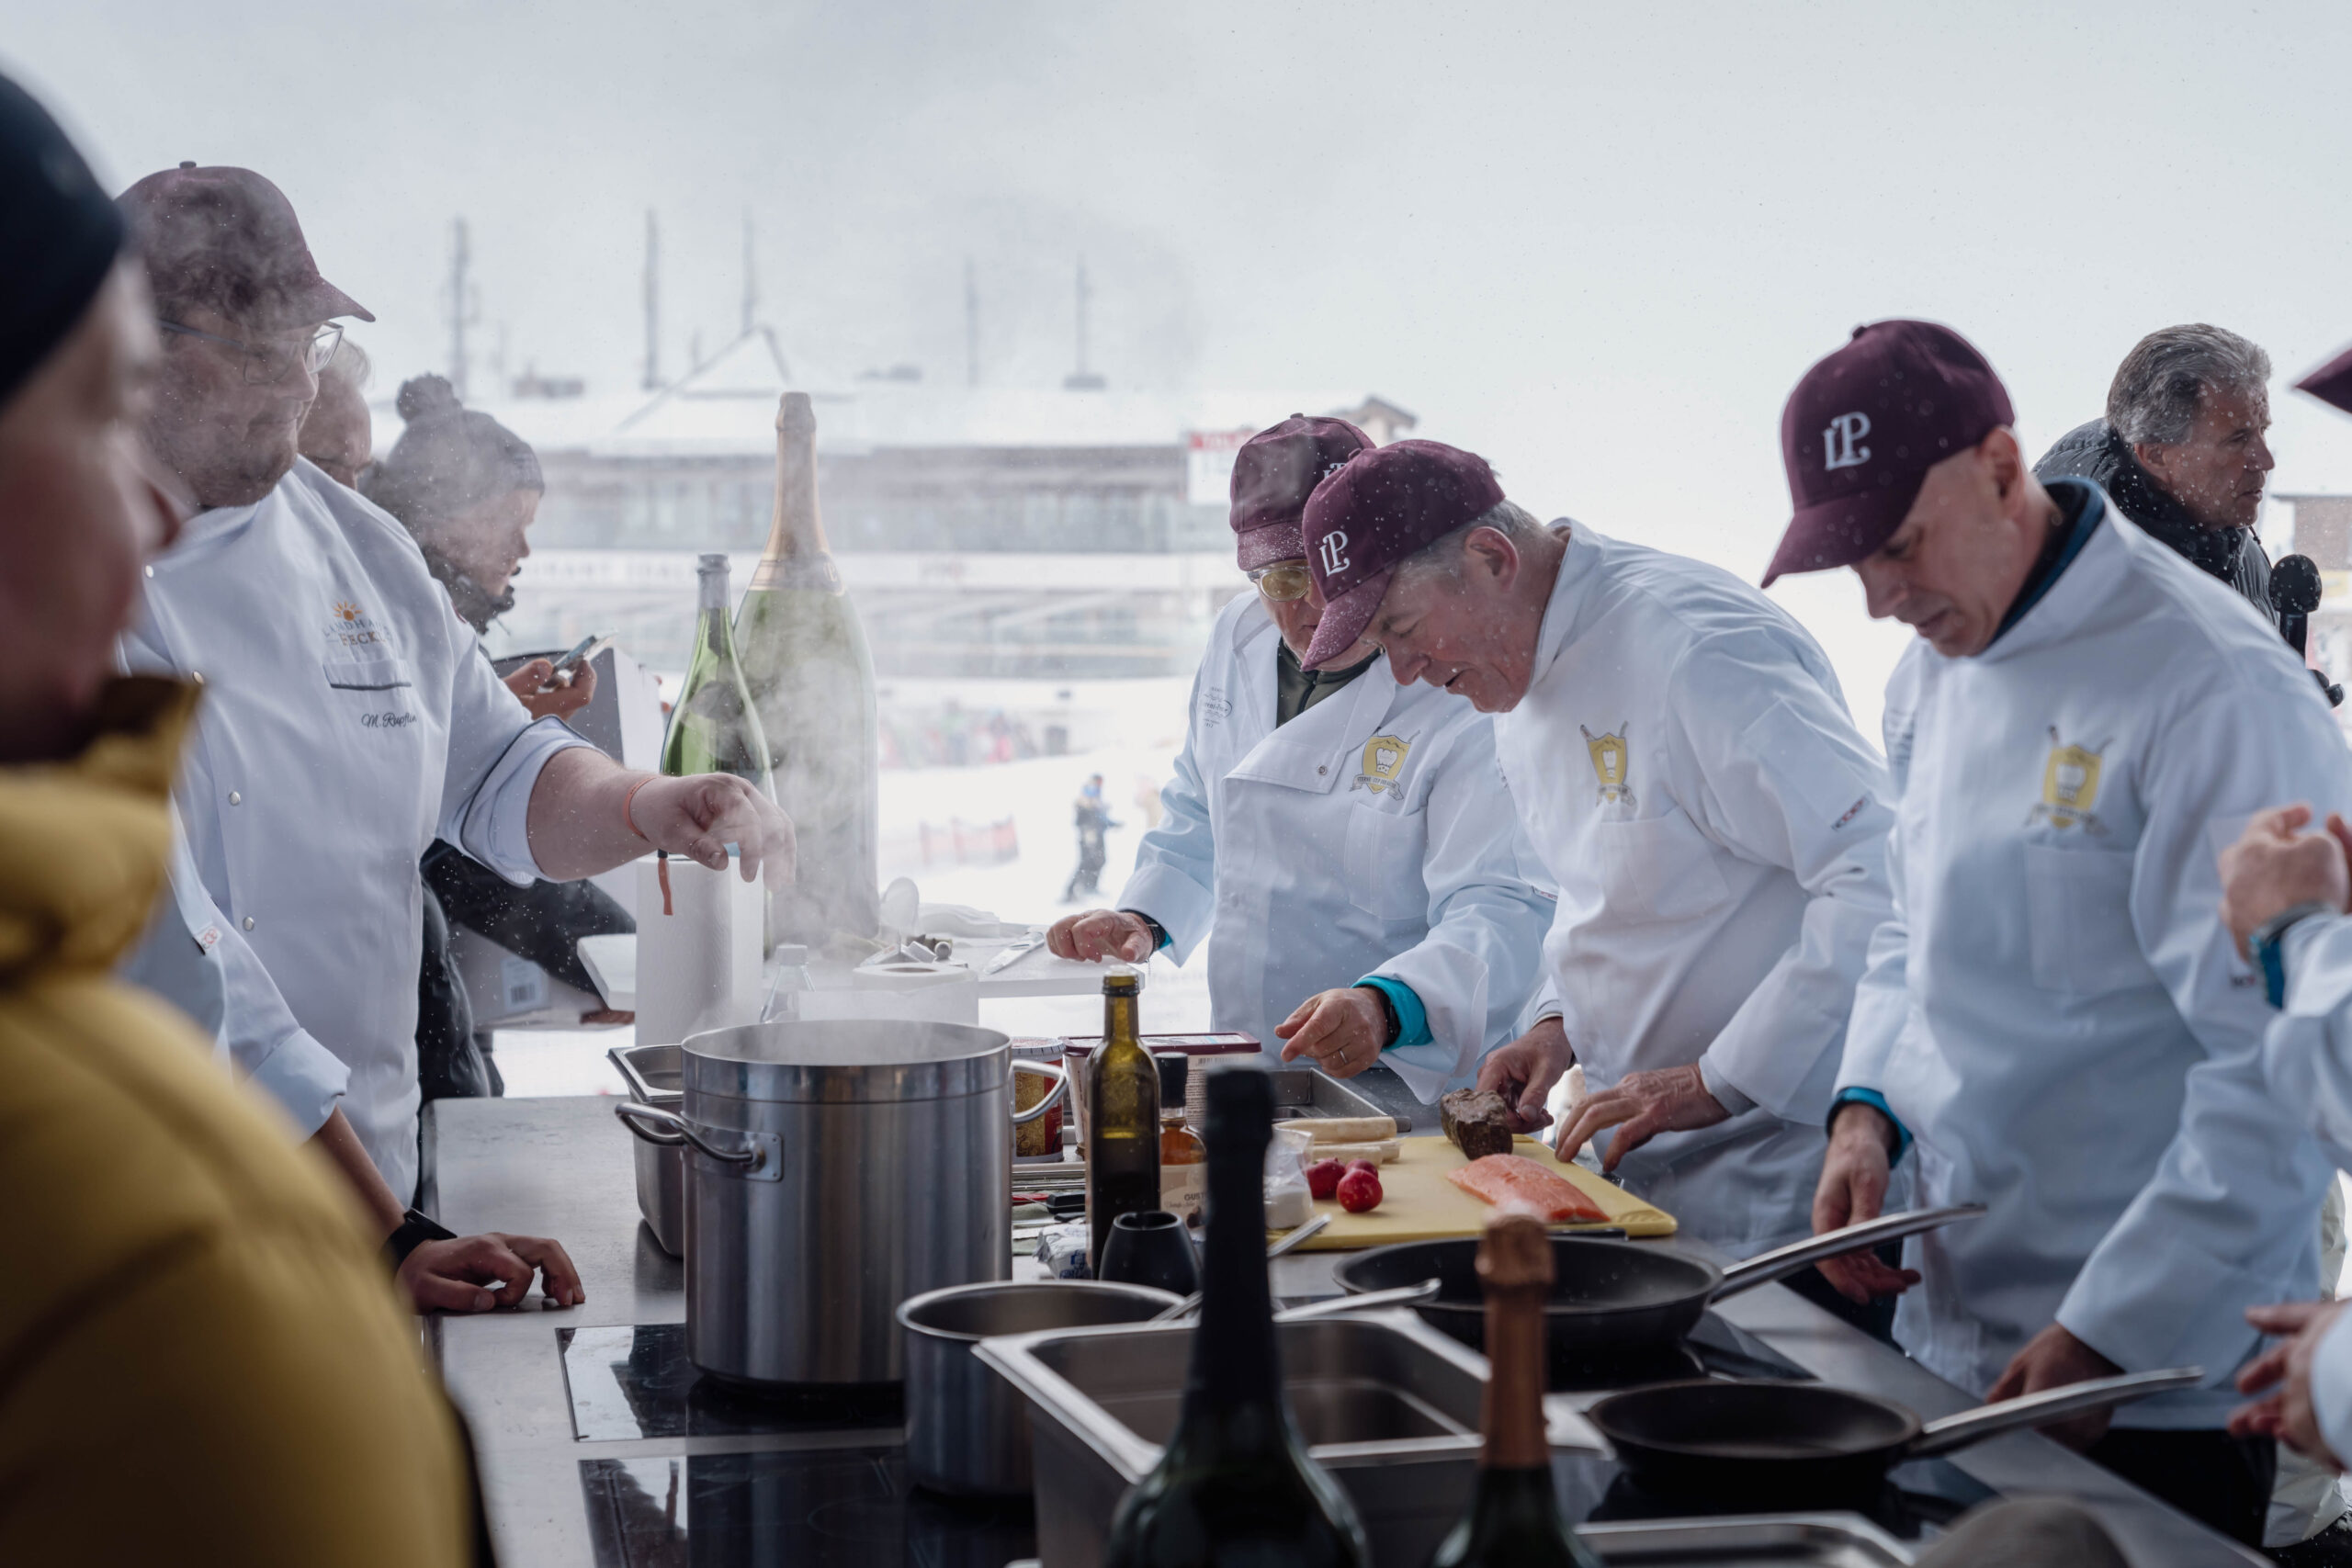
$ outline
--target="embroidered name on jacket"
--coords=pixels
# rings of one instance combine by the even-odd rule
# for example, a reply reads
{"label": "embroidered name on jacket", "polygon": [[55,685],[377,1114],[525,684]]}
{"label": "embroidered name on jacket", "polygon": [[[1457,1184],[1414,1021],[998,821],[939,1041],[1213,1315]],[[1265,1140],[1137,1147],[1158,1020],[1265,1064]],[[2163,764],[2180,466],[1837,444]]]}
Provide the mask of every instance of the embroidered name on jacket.
{"label": "embroidered name on jacket", "polygon": [[1621,722],[1618,731],[1597,736],[1580,724],[1579,728],[1586,740],[1598,787],[1598,799],[1602,803],[1623,802],[1630,806],[1635,803],[1635,795],[1629,782],[1629,757],[1626,736],[1630,729],[1630,723]]}
{"label": "embroidered name on jacket", "polygon": [[2048,731],[2052,743],[2043,772],[2041,800],[2029,813],[2028,825],[2046,821],[2060,831],[2080,825],[2087,835],[2103,836],[2107,830],[2093,810],[2100,783],[2106,740],[2094,749],[2064,742],[2054,725]]}

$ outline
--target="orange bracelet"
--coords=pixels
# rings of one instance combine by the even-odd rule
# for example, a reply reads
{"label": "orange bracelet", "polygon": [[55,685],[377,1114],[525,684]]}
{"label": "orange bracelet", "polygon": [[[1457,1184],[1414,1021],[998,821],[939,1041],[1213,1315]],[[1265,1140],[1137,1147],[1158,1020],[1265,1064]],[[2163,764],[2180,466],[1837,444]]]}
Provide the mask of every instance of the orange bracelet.
{"label": "orange bracelet", "polygon": [[649,774],[638,781],[626,795],[624,804],[624,815],[625,822],[632,833],[642,840],[650,841],[633,821],[633,804],[636,795],[658,775]]}

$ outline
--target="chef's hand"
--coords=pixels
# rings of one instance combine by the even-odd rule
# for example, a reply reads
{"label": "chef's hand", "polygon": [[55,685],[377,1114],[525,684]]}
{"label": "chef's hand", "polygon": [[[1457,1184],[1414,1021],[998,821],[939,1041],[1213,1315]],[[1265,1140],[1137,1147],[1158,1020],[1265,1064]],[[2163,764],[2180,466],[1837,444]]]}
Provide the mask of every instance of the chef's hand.
{"label": "chef's hand", "polygon": [[586,1299],[577,1272],[562,1246],[553,1239],[493,1233],[423,1243],[410,1252],[398,1271],[399,1281],[419,1311],[481,1312],[521,1303],[538,1272],[545,1273],[545,1300],[560,1308],[579,1305]]}
{"label": "chef's hand", "polygon": [[[2117,1375],[2124,1370],[2083,1342],[2063,1326],[2054,1323],[2041,1332],[2013,1359],[1986,1396],[1989,1403],[2094,1379]],[[2111,1407],[2072,1416],[2039,1428],[2048,1437],[2075,1450],[2087,1449],[2106,1434],[2112,1416]]]}
{"label": "chef's hand", "polygon": [[[1816,1235],[1880,1216],[1891,1177],[1891,1151],[1896,1134],[1891,1119],[1870,1105],[1850,1102],[1840,1107],[1834,1118],[1823,1170],[1814,1201],[1812,1223]],[[1821,1261],[1816,1268],[1841,1294],[1859,1304],[1902,1292],[1923,1277],[1917,1270],[1889,1267],[1868,1247]]]}
{"label": "chef's hand", "polygon": [[503,683],[518,697],[535,719],[549,717],[565,718],[587,705],[593,697],[597,681],[593,667],[582,665],[559,677],[550,660],[537,658],[503,678]]}
{"label": "chef's hand", "polygon": [[1274,1032],[1285,1043],[1281,1057],[1286,1063],[1306,1055],[1326,1073],[1340,1079],[1355,1076],[1376,1063],[1388,1039],[1387,1011],[1381,998],[1366,987],[1329,989],[1305,1000]]}
{"label": "chef's hand", "polygon": [[2227,1425],[2231,1435],[2240,1437],[2269,1436],[2283,1441],[2307,1457],[2341,1472],[2346,1466],[2330,1449],[2320,1429],[2312,1393],[2312,1360],[2344,1306],[2340,1302],[2302,1302],[2248,1308],[2247,1320],[2265,1334],[2284,1337],[2240,1371],[2235,1386],[2245,1394],[2268,1394],[2233,1411]]}
{"label": "chef's hand", "polygon": [[2218,862],[2222,883],[2222,918],[2245,956],[2252,934],[2269,920],[2298,905],[2316,902],[2342,911],[2352,897],[2352,874],[2347,874],[2346,851],[2352,833],[2340,815],[2330,813],[2325,832],[2301,833],[2313,816],[2308,806],[2295,805],[2256,814],[2235,842],[2223,851]]}
{"label": "chef's hand", "polygon": [[1706,1088],[1697,1065],[1630,1072],[1608,1089],[1587,1097],[1573,1111],[1556,1146],[1575,1154],[1596,1134],[1613,1125],[1621,1129],[1611,1139],[1603,1165],[1604,1172],[1613,1171],[1623,1157],[1659,1133],[1690,1130],[1712,1125],[1728,1118],[1730,1112]]}
{"label": "chef's hand", "polygon": [[763,865],[772,861],[775,886],[795,880],[796,846],[792,823],[774,801],[744,780],[730,774],[712,773],[651,777],[628,800],[627,816],[636,830],[658,849],[683,855],[716,871],[727,868],[728,843],[740,845],[741,877],[747,882],[758,880]]}
{"label": "chef's hand", "polygon": [[[1506,1123],[1514,1134],[1532,1134],[1554,1120],[1544,1105],[1547,1095],[1576,1060],[1561,1020],[1555,1016],[1541,1021],[1525,1034],[1488,1054],[1480,1064],[1476,1088],[1501,1095],[1507,1105]],[[1570,1154],[1582,1145],[1568,1145]]]}
{"label": "chef's hand", "polygon": [[1156,942],[1150,929],[1140,917],[1124,910],[1094,909],[1066,917],[1054,923],[1047,932],[1046,944],[1050,953],[1061,958],[1092,962],[1113,959],[1140,964],[1150,958]]}

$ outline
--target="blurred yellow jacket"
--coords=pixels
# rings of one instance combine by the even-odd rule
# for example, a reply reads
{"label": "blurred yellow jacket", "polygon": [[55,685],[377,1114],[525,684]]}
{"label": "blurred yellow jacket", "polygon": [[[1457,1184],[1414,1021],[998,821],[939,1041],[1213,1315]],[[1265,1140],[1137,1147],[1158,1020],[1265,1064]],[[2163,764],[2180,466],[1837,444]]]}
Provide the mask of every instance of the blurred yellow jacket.
{"label": "blurred yellow jacket", "polygon": [[107,689],[95,739],[72,761],[0,768],[0,1191],[9,1195],[8,1258],[0,1265],[0,1563],[163,1562],[435,1567],[469,1559],[469,1483],[450,1413],[422,1363],[415,1329],[347,1199],[273,1106],[232,1084],[181,1015],[110,973],[146,923],[164,880],[169,839],[165,797],[197,694],[169,681],[132,678]]}

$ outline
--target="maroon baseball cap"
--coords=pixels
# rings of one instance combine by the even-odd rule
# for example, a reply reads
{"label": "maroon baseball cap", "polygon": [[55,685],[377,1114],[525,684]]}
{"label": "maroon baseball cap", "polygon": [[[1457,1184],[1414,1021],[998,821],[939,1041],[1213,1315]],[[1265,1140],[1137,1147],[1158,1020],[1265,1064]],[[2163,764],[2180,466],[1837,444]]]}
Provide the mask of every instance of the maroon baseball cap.
{"label": "maroon baseball cap", "polygon": [[1484,514],[1506,498],[1487,460],[1470,452],[1432,441],[1409,439],[1359,452],[1318,486],[1306,504],[1303,523],[1310,571],[1326,606],[1302,664],[1312,669],[1344,653],[1357,642],[1382,602],[1398,563]]}
{"label": "maroon baseball cap", "polygon": [[273,183],[251,170],[228,166],[199,166],[191,162],[141,178],[117,199],[137,236],[159,296],[198,299],[234,320],[266,330],[293,328],[349,315],[373,322],[373,314],[321,276],[289,201]]}
{"label": "maroon baseball cap", "polygon": [[2348,349],[2294,384],[2296,389],[2306,392],[2341,411],[2352,413],[2352,349]]}
{"label": "maroon baseball cap", "polygon": [[1849,343],[1811,367],[1787,400],[1781,429],[1784,461],[1795,511],[1764,578],[1766,587],[1783,573],[1816,571],[1858,563],[1877,550],[1901,525],[1930,467],[1981,442],[1992,430],[2014,423],[2011,400],[1987,361],[1957,333],[1930,321],[1894,320],[1857,327]]}
{"label": "maroon baseball cap", "polygon": [[1230,525],[1237,536],[1238,562],[1243,571],[1306,556],[1301,517],[1308,500],[1321,481],[1357,452],[1371,449],[1375,444],[1358,427],[1340,418],[1295,415],[1252,436],[1237,453],[1230,486]]}

